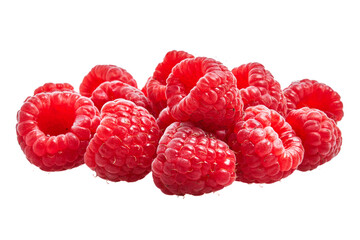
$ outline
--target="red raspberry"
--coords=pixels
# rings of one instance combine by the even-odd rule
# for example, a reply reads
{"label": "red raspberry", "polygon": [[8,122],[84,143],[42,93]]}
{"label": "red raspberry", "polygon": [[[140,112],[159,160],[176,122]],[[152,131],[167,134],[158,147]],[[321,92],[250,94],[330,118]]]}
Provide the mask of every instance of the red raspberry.
{"label": "red raspberry", "polygon": [[158,141],[160,136],[160,132],[153,116],[145,109],[136,105],[132,102],[122,99],[117,100],[108,102],[103,106],[101,114],[101,122],[94,137],[91,141],[84,157],[85,163],[101,177],[101,178],[116,182],[121,181],[133,182],[143,178],[151,171],[151,163],[155,157]]}
{"label": "red raspberry", "polygon": [[178,121],[191,121],[209,130],[214,130],[227,128],[233,124],[234,120],[239,118],[242,113],[243,105],[236,84],[233,74],[222,64],[212,59],[203,57],[184,59],[172,69],[172,73],[168,76],[167,83],[166,94],[168,99],[167,102],[171,115]]}
{"label": "red raspberry", "polygon": [[194,56],[183,51],[178,51],[174,50],[167,53],[164,58],[162,62],[158,64],[152,77],[149,78],[146,84],[143,89],[146,94],[151,102],[152,108],[156,117],[161,111],[163,109],[167,106],[167,99],[165,94],[166,86],[166,80],[171,72],[172,68],[178,63],[187,58],[193,58]]}
{"label": "red raspberry", "polygon": [[102,107],[106,102],[114,100],[118,98],[122,98],[133,102],[137,105],[145,108],[150,111],[150,103],[149,101],[140,90],[132,86],[127,84],[120,81],[113,81],[109,82],[105,82],[99,85],[93,92],[91,98],[97,108],[101,110]]}
{"label": "red raspberry", "polygon": [[73,86],[68,83],[45,83],[44,85],[39,87],[34,91],[34,95],[39,94],[37,93],[47,92],[62,91],[66,91],[75,92]]}
{"label": "red raspberry", "polygon": [[280,114],[262,105],[252,107],[248,107],[245,111],[244,118],[236,123],[228,138],[228,143],[231,149],[235,152],[237,159],[237,180],[249,183],[272,183],[288,176],[296,169],[303,159],[304,149],[300,140],[290,126]]}
{"label": "red raspberry", "polygon": [[340,99],[340,95],[336,92],[330,87],[322,83],[320,83],[314,80],[304,79],[303,80],[294,82],[289,85],[285,90],[284,88],[284,93],[287,99],[287,104],[289,112],[294,109],[298,109],[304,107],[306,107],[318,109],[326,113],[328,117],[333,119],[336,121],[340,121],[344,115],[343,108],[343,104]]}
{"label": "red raspberry", "polygon": [[93,91],[102,83],[108,81],[112,81],[117,80],[128,84],[136,88],[137,88],[137,84],[130,73],[128,73],[125,69],[118,67],[114,65],[97,65],[92,68],[90,72],[85,76],[80,86],[80,94],[87,97],[91,97]]}
{"label": "red raspberry", "polygon": [[224,142],[217,139],[212,135],[205,132],[201,129],[196,127],[191,122],[175,122],[168,127],[160,141],[157,151],[157,156],[152,164],[152,170],[154,182],[159,189],[164,193],[170,195],[183,195],[187,194],[198,195],[217,191],[231,184],[235,179],[235,155]]}
{"label": "red raspberry", "polygon": [[286,99],[282,91],[280,84],[275,80],[270,72],[264,68],[262,64],[254,62],[252,63],[244,64],[238,67],[233,69],[232,71],[237,80],[237,86],[240,90],[241,96],[244,103],[244,109],[250,106],[263,105],[278,112],[282,115],[285,116],[287,109],[286,103]]}
{"label": "red raspberry", "polygon": [[97,127],[100,121],[98,110],[89,99],[73,92],[53,92],[49,93],[40,93],[34,96],[27,98],[17,114],[17,124],[16,126],[18,141],[28,160],[33,164],[45,171],[59,171],[69,169],[77,166],[83,163],[83,157],[85,150]]}
{"label": "red raspberry", "polygon": [[305,150],[303,162],[299,165],[298,169],[302,171],[312,170],[329,161],[339,153],[342,142],[341,131],[336,125],[333,119],[331,119],[323,112],[319,110],[306,107],[291,111],[287,117],[286,120],[292,127],[296,133],[301,139]]}

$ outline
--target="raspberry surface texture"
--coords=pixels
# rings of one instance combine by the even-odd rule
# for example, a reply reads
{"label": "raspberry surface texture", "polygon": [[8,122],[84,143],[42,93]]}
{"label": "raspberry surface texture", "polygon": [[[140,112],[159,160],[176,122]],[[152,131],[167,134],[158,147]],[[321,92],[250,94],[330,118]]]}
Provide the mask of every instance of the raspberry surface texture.
{"label": "raspberry surface texture", "polygon": [[87,97],[91,97],[92,93],[100,84],[104,82],[117,80],[128,84],[136,88],[137,88],[137,84],[135,80],[130,73],[128,73],[125,69],[118,67],[114,65],[97,65],[92,68],[90,72],[85,76],[80,86],[80,94]]}
{"label": "raspberry surface texture", "polygon": [[77,93],[56,91],[49,93],[39,93],[26,99],[26,100],[17,114],[17,124],[16,126],[17,138],[21,148],[30,162],[45,171],[59,171],[69,169],[78,166],[84,162],[83,157],[90,140],[93,136],[100,121],[99,112],[90,99],[84,97]]}
{"label": "raspberry surface texture", "polygon": [[302,161],[304,153],[304,149],[300,139],[295,133],[291,127],[279,113],[262,105],[248,107],[245,111],[244,118],[236,123],[234,128],[228,136],[228,143],[231,149],[235,152],[237,159],[236,172],[238,181],[249,183],[272,183],[288,176],[295,170]]}
{"label": "raspberry surface texture", "polygon": [[73,87],[71,84],[67,83],[45,83],[44,85],[39,87],[36,90],[35,88],[34,95],[35,95],[39,93],[46,92],[62,91],[66,91],[75,92]]}
{"label": "raspberry surface texture", "polygon": [[323,83],[321,83],[315,80],[303,79],[304,80],[292,82],[288,87],[284,89],[284,93],[287,99],[288,111],[305,107],[313,108],[318,109],[326,113],[326,115],[336,121],[340,121],[344,115],[343,108],[343,104],[340,98],[340,95],[330,87]]}
{"label": "raspberry surface texture", "polygon": [[164,132],[167,127],[174,122],[176,122],[176,121],[171,115],[167,106],[166,108],[161,111],[157,119],[156,120],[159,127],[162,132]]}
{"label": "raspberry surface texture", "polygon": [[176,121],[189,121],[193,122],[207,130],[213,130],[224,129],[233,125],[234,121],[242,115],[243,107],[239,91],[236,86],[236,80],[233,74],[225,66],[211,58],[199,57],[183,60],[172,69],[172,73],[168,76],[166,90],[167,102],[170,113]]}
{"label": "raspberry surface texture", "polygon": [[164,193],[170,195],[186,195],[184,194],[199,195],[217,191],[231,184],[236,179],[235,170],[235,155],[229,148],[227,144],[217,139],[212,135],[207,133],[190,122],[174,122],[166,130],[159,143],[157,151],[157,156],[152,164],[152,170],[154,182],[159,189]]}
{"label": "raspberry surface texture", "polygon": [[148,97],[151,102],[152,108],[156,117],[162,111],[167,105],[167,100],[165,92],[166,90],[166,80],[171,72],[172,68],[178,63],[187,58],[193,58],[194,56],[186,52],[173,50],[167,53],[164,58],[162,62],[158,64],[154,72],[152,77],[149,78],[144,88],[143,87],[143,92],[146,92],[146,96]]}
{"label": "raspberry surface texture", "polygon": [[94,102],[95,106],[100,110],[105,103],[116,99],[120,98],[134,102],[138,106],[144,107],[149,111],[151,110],[150,103],[147,97],[138,89],[130,85],[120,81],[112,81],[110,82],[105,82],[101,84],[94,90],[90,99]]}
{"label": "raspberry surface texture", "polygon": [[304,158],[301,164],[299,165],[298,170],[305,171],[312,170],[334,158],[340,151],[342,143],[341,131],[337,126],[334,120],[329,118],[325,113],[319,110],[306,107],[291,111],[287,117],[286,120],[292,127],[296,133],[301,139],[305,150]]}
{"label": "raspberry surface texture", "polygon": [[122,99],[118,99],[106,103],[103,107],[101,113],[101,122],[94,137],[90,142],[85,155],[85,161],[86,165],[96,172],[97,176],[114,182],[121,181],[133,182],[143,178],[150,172],[152,162],[155,157],[157,145],[160,137],[160,131],[153,116],[145,109],[136,105],[132,102]]}
{"label": "raspberry surface texture", "polygon": [[244,64],[240,66],[233,69],[232,72],[237,80],[237,86],[240,90],[241,97],[244,103],[244,109],[250,106],[263,105],[278,112],[284,117],[287,111],[286,99],[282,91],[280,84],[274,78],[270,72],[264,68],[262,64],[255,62],[252,63]]}

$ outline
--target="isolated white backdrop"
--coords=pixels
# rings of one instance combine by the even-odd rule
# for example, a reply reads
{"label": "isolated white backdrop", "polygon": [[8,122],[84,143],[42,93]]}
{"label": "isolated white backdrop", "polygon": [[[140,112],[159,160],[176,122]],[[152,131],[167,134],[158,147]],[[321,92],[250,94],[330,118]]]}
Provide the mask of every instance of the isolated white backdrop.
{"label": "isolated white backdrop", "polygon": [[[49,1],[1,1],[0,6],[0,38],[1,118],[0,229],[0,239],[206,239],[324,239],[330,237],[336,239],[359,239],[359,176],[359,87],[359,16],[356,1],[270,1],[183,1],[178,2],[166,1]],[[109,183],[95,176],[93,172],[85,166],[63,172],[51,173],[43,172],[28,162],[17,144],[15,131],[16,113],[23,101],[37,87],[47,82],[70,82],[77,90],[83,77],[96,64],[115,64],[128,70],[142,87],[166,52],[173,49],[186,51],[195,55],[215,58],[230,68],[252,61],[258,61],[270,70],[284,88],[293,81],[308,78],[326,83],[340,93],[344,104],[345,118],[338,124],[343,134],[343,145],[340,154],[332,161],[311,172],[297,172],[280,182],[270,185],[250,185],[238,182],[219,192],[198,197],[189,196],[181,197],[163,195],[153,184],[151,175],[135,183]]]}

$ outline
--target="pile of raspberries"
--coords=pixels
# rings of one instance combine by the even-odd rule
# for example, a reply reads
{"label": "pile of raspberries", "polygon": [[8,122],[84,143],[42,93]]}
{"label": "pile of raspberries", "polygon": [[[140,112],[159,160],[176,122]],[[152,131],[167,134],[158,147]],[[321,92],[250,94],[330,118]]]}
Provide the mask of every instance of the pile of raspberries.
{"label": "pile of raspberries", "polygon": [[272,74],[259,63],[248,63],[230,70],[220,62],[208,57],[196,57],[183,51],[169,51],[143,87],[139,89],[132,75],[122,68],[112,65],[97,65],[85,76],[77,93],[69,83],[47,83],[34,91],[34,95],[27,98],[18,112],[16,130],[18,142],[28,161],[45,171],[61,171],[76,167],[84,163],[101,178],[115,182],[122,181],[133,182],[142,179],[151,171],[155,185],[164,193],[170,195],[199,195],[217,191],[237,181],[248,183],[274,183],[292,174],[295,170],[306,171],[312,170],[329,161],[339,153],[342,142],[341,132],[337,125],[344,115],[339,94],[325,84],[309,79],[294,82],[283,90]]}

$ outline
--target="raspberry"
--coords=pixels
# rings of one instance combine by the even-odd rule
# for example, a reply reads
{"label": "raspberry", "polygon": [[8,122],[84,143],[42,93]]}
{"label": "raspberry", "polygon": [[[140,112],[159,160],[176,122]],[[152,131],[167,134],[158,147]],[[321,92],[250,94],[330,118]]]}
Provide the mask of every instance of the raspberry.
{"label": "raspberry", "polygon": [[279,113],[262,105],[248,107],[245,111],[243,120],[237,122],[228,137],[228,143],[231,149],[235,152],[237,159],[237,180],[248,183],[272,183],[288,176],[296,169],[303,159],[304,151],[300,138],[298,138],[291,127]]}
{"label": "raspberry", "polygon": [[47,92],[62,91],[66,91],[75,92],[73,86],[68,83],[45,83],[44,85],[39,87],[34,91],[34,95],[39,94],[37,93]]}
{"label": "raspberry", "polygon": [[190,121],[195,123],[208,130],[224,129],[232,125],[234,121],[240,117],[242,113],[243,105],[236,84],[233,74],[222,64],[212,59],[203,57],[184,59],[172,69],[172,73],[168,76],[166,90],[167,102],[170,113],[177,121]]}
{"label": "raspberry", "polygon": [[90,72],[85,76],[80,86],[80,94],[87,97],[91,97],[93,91],[102,83],[108,81],[112,81],[117,80],[128,84],[136,88],[137,88],[137,84],[130,73],[128,73],[125,69],[118,67],[114,65],[97,65],[92,68]]}
{"label": "raspberry", "polygon": [[120,81],[113,81],[109,82],[105,82],[99,85],[93,92],[91,98],[97,108],[101,110],[102,107],[106,102],[114,100],[118,98],[122,98],[133,102],[137,105],[145,108],[150,111],[150,105],[149,101],[140,90],[132,86],[127,84]]}
{"label": "raspberry", "polygon": [[331,119],[322,111],[315,109],[311,109],[307,107],[303,107],[303,108],[291,111],[287,117],[286,120],[292,127],[296,133],[301,139],[305,150],[303,162],[299,165],[298,170],[305,171],[312,170],[329,161],[339,153],[342,142],[341,131],[337,126],[333,119]]}
{"label": "raspberry", "polygon": [[183,195],[187,194],[198,195],[217,191],[231,184],[235,179],[235,155],[224,142],[218,140],[212,135],[205,132],[201,129],[196,127],[191,122],[174,122],[166,130],[159,143],[157,151],[157,156],[152,164],[152,170],[154,182],[159,189],[164,193],[170,195]]}
{"label": "raspberry", "polygon": [[254,62],[252,63],[244,64],[238,67],[233,69],[232,71],[237,80],[237,86],[240,90],[241,97],[244,103],[244,109],[250,106],[263,105],[278,112],[282,115],[285,116],[287,109],[286,103],[286,99],[283,93],[280,85],[274,78],[270,72],[264,68],[262,64]]}
{"label": "raspberry", "polygon": [[17,121],[16,130],[19,143],[28,160],[33,164],[45,171],[59,171],[69,169],[77,166],[83,163],[83,157],[85,150],[97,127],[100,121],[98,110],[89,99],[73,92],[56,92],[47,93],[39,93],[34,96],[27,98],[17,114]]}
{"label": "raspberry", "polygon": [[289,112],[294,109],[298,109],[304,107],[314,108],[325,112],[328,117],[333,119],[336,121],[340,121],[344,115],[343,108],[343,104],[340,99],[340,95],[336,92],[330,87],[325,84],[318,82],[314,80],[304,79],[300,81],[296,81],[292,83],[285,90],[284,88],[284,93],[287,99],[287,104]]}
{"label": "raspberry", "polygon": [[132,102],[122,99],[118,99],[107,103],[102,107],[101,118],[101,122],[94,137],[90,142],[84,158],[86,165],[96,172],[99,177],[115,182],[120,181],[125,181],[132,182],[143,178],[151,171],[151,163],[155,157],[157,144],[160,136],[160,132],[153,116],[145,109],[136,105]]}
{"label": "raspberry", "polygon": [[165,107],[160,113],[156,121],[161,131],[164,132],[165,130],[171,123],[176,122],[176,121],[171,115],[168,107]]}
{"label": "raspberry", "polygon": [[161,111],[163,109],[167,106],[167,101],[165,93],[166,87],[166,80],[171,72],[172,68],[178,63],[187,58],[193,58],[194,56],[183,51],[178,51],[174,50],[167,53],[164,58],[162,62],[158,64],[152,77],[149,78],[146,84],[143,89],[143,92],[146,92],[146,96],[148,97],[151,102],[152,108],[154,113],[156,117]]}

